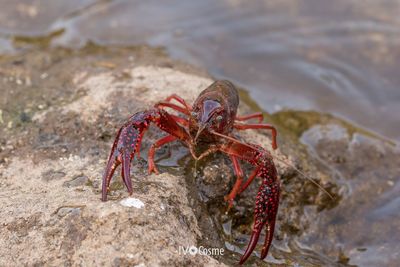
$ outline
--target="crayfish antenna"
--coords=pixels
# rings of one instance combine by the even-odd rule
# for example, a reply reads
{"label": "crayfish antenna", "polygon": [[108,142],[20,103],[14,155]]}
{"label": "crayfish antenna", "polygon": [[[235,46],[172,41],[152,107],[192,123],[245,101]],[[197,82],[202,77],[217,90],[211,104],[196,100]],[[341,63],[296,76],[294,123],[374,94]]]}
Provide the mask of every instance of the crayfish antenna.
{"label": "crayfish antenna", "polygon": [[311,182],[319,188],[333,200],[335,199],[332,195],[317,182],[312,179],[312,178],[308,176],[303,172],[291,164],[290,164],[283,160],[276,157],[274,157],[274,159],[286,165],[287,166],[292,168],[302,175],[305,178]]}
{"label": "crayfish antenna", "polygon": [[195,164],[194,168],[193,177],[197,177],[197,166],[199,159],[193,149],[193,146],[189,146],[189,149],[191,154],[195,161]]}
{"label": "crayfish antenna", "polygon": [[194,171],[193,176],[196,177],[197,177],[197,168],[198,160],[196,157],[195,162]]}

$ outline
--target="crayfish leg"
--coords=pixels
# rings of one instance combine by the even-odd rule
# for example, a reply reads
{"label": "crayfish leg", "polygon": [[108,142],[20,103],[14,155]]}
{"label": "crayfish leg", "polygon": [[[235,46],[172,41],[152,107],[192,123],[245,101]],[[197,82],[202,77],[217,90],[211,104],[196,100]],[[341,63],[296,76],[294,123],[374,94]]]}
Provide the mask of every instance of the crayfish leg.
{"label": "crayfish leg", "polygon": [[259,167],[256,167],[250,175],[243,186],[242,187],[239,192],[239,194],[243,192],[243,191],[247,189],[247,188],[258,174],[260,169],[261,169],[260,165]]}
{"label": "crayfish leg", "polygon": [[238,130],[257,129],[266,129],[271,130],[272,136],[272,147],[275,151],[277,148],[277,131],[275,127],[271,125],[262,123],[260,124],[239,124],[235,123],[234,126],[234,128]]}
{"label": "crayfish leg", "polygon": [[171,95],[165,99],[166,102],[170,102],[173,98],[174,99],[183,105],[184,105],[187,110],[190,111],[192,110],[192,107],[188,104],[187,104],[185,100],[176,94],[173,94]]}
{"label": "crayfish leg", "polygon": [[235,118],[235,120],[240,121],[245,121],[255,118],[257,118],[260,124],[263,121],[264,117],[262,112],[258,112],[251,114],[242,116],[238,116],[238,114]]}
{"label": "crayfish leg", "polygon": [[225,201],[227,201],[229,202],[228,211],[233,205],[233,201],[237,194],[239,194],[239,190],[240,190],[243,179],[243,172],[237,157],[232,155],[230,155],[230,157],[233,163],[234,168],[234,172],[236,175],[236,181],[230,193],[226,196],[225,197]]}
{"label": "crayfish leg", "polygon": [[154,160],[155,150],[160,147],[177,139],[176,137],[172,135],[168,135],[168,136],[163,137],[155,142],[150,148],[148,154],[148,173],[150,174],[154,171],[157,175],[159,172],[155,165]]}
{"label": "crayfish leg", "polygon": [[155,104],[155,108],[159,108],[168,107],[175,110],[180,112],[186,115],[190,115],[189,111],[186,107],[184,108],[169,102],[163,101],[161,101]]}

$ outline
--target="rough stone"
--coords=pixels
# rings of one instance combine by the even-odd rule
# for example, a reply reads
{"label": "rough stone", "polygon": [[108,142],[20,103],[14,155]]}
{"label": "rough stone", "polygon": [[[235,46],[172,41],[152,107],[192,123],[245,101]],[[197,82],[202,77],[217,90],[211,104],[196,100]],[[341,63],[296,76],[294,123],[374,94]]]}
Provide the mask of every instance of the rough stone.
{"label": "rough stone", "polygon": [[[200,266],[224,266],[224,264],[209,256],[195,255],[181,255],[178,250],[180,246],[188,247],[197,245],[202,236],[197,219],[189,203],[184,176],[165,173],[158,175],[147,175],[134,170],[133,180],[134,188],[133,197],[141,200],[145,204],[140,208],[129,208],[119,204],[120,200],[128,195],[124,188],[111,192],[108,202],[100,202],[100,184],[113,134],[106,138],[107,142],[97,150],[93,148],[98,141],[90,143],[95,137],[84,129],[92,128],[102,132],[100,122],[107,116],[120,116],[122,111],[125,117],[137,109],[149,107],[172,93],[177,93],[189,102],[193,101],[200,91],[212,83],[211,79],[168,68],[152,66],[135,66],[124,70],[127,78],[118,79],[116,74],[107,70],[99,72],[79,71],[73,74],[73,92],[85,91],[82,95],[66,105],[57,105],[39,109],[29,122],[33,128],[47,127],[36,133],[38,148],[47,152],[40,157],[33,151],[29,153],[15,153],[9,156],[8,163],[0,166],[1,188],[0,198],[1,202],[0,223],[5,226],[0,232],[0,265],[5,266],[12,262],[19,265],[40,265],[44,263],[56,266],[63,265],[77,266],[81,265],[136,266],[181,266],[185,265]],[[66,144],[76,142],[81,145],[81,154]],[[132,103],[141,103],[136,107],[132,108]],[[58,120],[51,120],[56,113]],[[66,148],[58,150],[60,144]],[[70,154],[65,156],[68,147]],[[114,180],[119,178],[116,173]],[[116,128],[108,130],[114,132]],[[262,140],[268,143],[268,139]]]}

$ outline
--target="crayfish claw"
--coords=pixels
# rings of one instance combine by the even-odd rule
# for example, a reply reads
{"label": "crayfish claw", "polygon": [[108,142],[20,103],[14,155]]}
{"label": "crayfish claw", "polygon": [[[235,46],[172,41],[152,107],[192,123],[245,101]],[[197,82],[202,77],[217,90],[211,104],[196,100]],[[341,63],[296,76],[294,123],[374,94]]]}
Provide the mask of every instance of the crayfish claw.
{"label": "crayfish claw", "polygon": [[133,193],[132,182],[130,176],[130,169],[131,157],[128,152],[124,152],[122,158],[122,168],[121,175],[123,179],[123,181],[130,195]]}
{"label": "crayfish claw", "polygon": [[272,242],[273,234],[274,230],[275,220],[273,220],[273,221],[266,224],[266,235],[264,244],[262,249],[260,258],[263,259],[267,256],[270,246]]}
{"label": "crayfish claw", "polygon": [[132,182],[130,176],[130,166],[131,162],[134,157],[135,153],[140,148],[141,136],[144,127],[142,125],[143,123],[141,118],[142,114],[138,113],[131,117],[129,121],[124,125],[119,130],[115,139],[110,155],[106,170],[103,177],[102,194],[102,201],[107,201],[107,194],[109,190],[111,179],[117,167],[122,164],[121,175],[124,183],[130,195],[133,193]]}
{"label": "crayfish claw", "polygon": [[257,244],[260,234],[262,229],[266,226],[266,235],[260,258],[263,259],[267,256],[272,241],[274,230],[275,223],[279,200],[279,192],[280,190],[279,181],[271,181],[267,179],[264,179],[262,184],[259,189],[256,199],[256,203],[255,210],[254,214],[255,220],[252,233],[249,244],[245,252],[240,261],[240,264],[244,263],[251,254]]}
{"label": "crayfish claw", "polygon": [[111,157],[107,165],[105,172],[103,176],[102,189],[102,196],[101,200],[104,201],[108,200],[107,199],[107,192],[109,191],[110,183],[112,177],[116,169],[120,163],[116,158]]}
{"label": "crayfish claw", "polygon": [[253,229],[249,244],[245,252],[240,261],[240,264],[244,263],[247,259],[252,253],[254,249],[258,242],[262,229],[265,224],[266,228],[266,235],[264,244],[261,251],[261,256],[259,257],[263,260],[267,255],[272,241],[275,221],[266,221],[268,222],[263,222],[259,224]]}
{"label": "crayfish claw", "polygon": [[[161,129],[170,134],[170,135],[159,140],[157,144],[160,145],[170,142],[178,138],[184,140],[188,139],[187,132],[179,125],[177,123],[171,115],[164,111],[159,109],[152,109],[146,111],[138,112],[132,115],[125,124],[121,127],[116,136],[113,145],[103,178],[102,193],[102,200],[106,202],[110,182],[115,170],[118,165],[122,164],[121,176],[129,194],[133,193],[132,183],[130,175],[131,166],[130,165],[135,156],[139,156],[142,138],[150,123],[154,123]],[[153,171],[158,173],[152,157],[150,159],[149,172]]]}
{"label": "crayfish claw", "polygon": [[249,243],[245,252],[241,258],[239,263],[240,265],[242,264],[249,258],[257,244],[261,231],[262,227],[258,228],[260,229],[253,230]]}

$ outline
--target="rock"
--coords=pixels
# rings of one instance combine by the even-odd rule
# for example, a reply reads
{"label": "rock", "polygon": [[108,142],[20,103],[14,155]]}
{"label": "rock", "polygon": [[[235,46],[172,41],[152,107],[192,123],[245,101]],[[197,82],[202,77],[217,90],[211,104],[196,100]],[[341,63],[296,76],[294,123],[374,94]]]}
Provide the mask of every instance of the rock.
{"label": "rock", "polygon": [[[340,195],[343,199],[337,200],[337,206],[334,210],[328,207],[316,223],[310,225],[310,230],[304,233],[304,242],[309,245],[318,243],[318,250],[333,258],[337,256],[336,247],[340,244],[339,260],[353,265],[364,266],[397,266],[400,253],[399,235],[392,231],[400,226],[400,178],[399,174],[400,154],[393,145],[384,140],[358,133],[349,134],[347,129],[337,124],[317,125],[311,128],[303,134],[302,139],[305,144],[316,153],[320,162],[329,167],[333,178],[336,183],[342,185]],[[328,237],[330,242],[322,242]],[[325,228],[325,232],[317,230]]]}
{"label": "rock", "polygon": [[63,186],[68,187],[73,187],[82,186],[87,184],[91,182],[90,181],[88,177],[84,175],[79,175],[75,177],[72,180],[64,182],[63,185]]}
{"label": "rock", "polygon": [[[133,193],[130,197],[121,181],[119,170],[115,173],[107,203],[100,200],[101,180],[116,131],[132,113],[152,107],[154,103],[175,92],[191,103],[203,89],[213,82],[203,71],[167,58],[159,50],[142,47],[127,49],[110,49],[89,47],[76,51],[54,50],[50,52],[37,51],[24,53],[24,65],[13,66],[11,59],[0,59],[4,67],[23,68],[17,71],[30,76],[32,91],[8,82],[4,84],[2,95],[8,105],[1,108],[0,147],[0,266],[16,265],[119,266],[216,266],[235,265],[247,244],[253,221],[254,200],[260,183],[258,178],[238,197],[229,213],[223,197],[230,191],[235,179],[229,158],[217,154],[201,161],[197,166],[186,149],[178,141],[167,145],[156,154],[156,163],[161,171],[160,175],[147,175],[147,150],[152,143],[164,134],[155,127],[151,127],[143,139],[143,153],[132,164]],[[281,198],[273,244],[267,259],[268,264],[316,266],[336,266],[337,262],[364,265],[368,260],[368,253],[384,253],[383,258],[391,265],[398,257],[398,236],[394,230],[398,228],[399,152],[385,142],[353,128],[341,121],[315,114],[305,117],[299,112],[283,111],[274,117],[283,130],[278,132],[279,149],[272,152],[269,135],[262,131],[244,131],[236,133],[240,139],[261,145],[272,153],[282,183]],[[220,256],[181,254],[179,248],[199,247],[224,248],[226,253]],[[239,110],[242,115],[250,111],[249,107],[242,101]],[[248,264],[264,265],[259,259],[251,257]],[[311,179],[335,197],[332,201]],[[252,166],[242,164],[246,175],[252,170]],[[389,242],[390,246],[382,243],[380,237]],[[25,108],[27,117],[20,117]],[[290,139],[293,134],[302,139]]]}
{"label": "rock", "polygon": [[[115,132],[123,120],[135,111],[149,107],[174,92],[191,102],[201,90],[213,82],[208,78],[173,69],[137,64],[133,66],[127,61],[123,71],[119,69],[96,71],[88,67],[75,68],[70,77],[63,76],[55,70],[46,71],[46,79],[38,72],[38,80],[33,73],[32,84],[39,83],[48,89],[52,80],[57,79],[60,85],[63,79],[74,82],[68,90],[72,96],[69,103],[51,104],[38,108],[31,120],[23,120],[27,131],[23,134],[16,129],[1,130],[9,140],[22,139],[21,143],[12,155],[8,155],[8,161],[0,166],[0,200],[2,204],[0,211],[0,225],[7,225],[0,231],[0,265],[44,265],[147,266],[226,266],[208,255],[180,255],[179,247],[197,246],[203,235],[188,199],[188,193],[183,176],[165,172],[159,175],[146,175],[145,166],[138,165],[133,170],[132,176],[134,192],[131,198],[122,199],[129,195],[124,188],[111,191],[108,202],[101,202],[99,186]],[[64,72],[73,61],[70,57],[64,67],[58,70]],[[60,96],[49,92],[47,97],[69,98],[65,94]],[[32,97],[33,108],[43,101]],[[116,66],[123,59],[117,57],[114,61]],[[113,180],[118,181],[120,176],[116,173]]]}
{"label": "rock", "polygon": [[56,214],[60,217],[63,217],[69,214],[75,215],[79,215],[81,212],[81,207],[70,207],[66,206],[68,207],[61,207],[57,210]]}
{"label": "rock", "polygon": [[66,176],[66,173],[62,171],[57,171],[52,169],[52,170],[47,171],[42,174],[42,178],[44,181],[48,181],[58,179],[60,179]]}
{"label": "rock", "polygon": [[[127,207],[134,207],[140,209],[144,207],[145,205],[141,200],[134,198],[127,198],[120,201],[120,203],[121,205]],[[163,210],[162,206],[161,209]]]}

